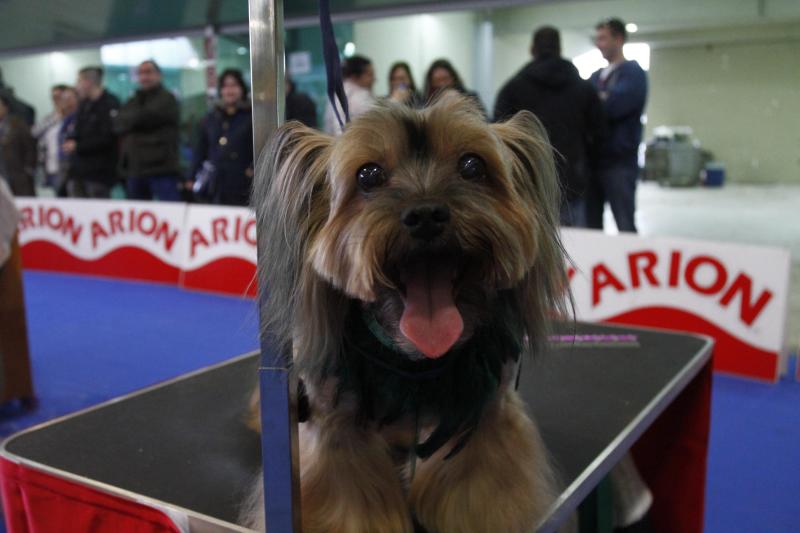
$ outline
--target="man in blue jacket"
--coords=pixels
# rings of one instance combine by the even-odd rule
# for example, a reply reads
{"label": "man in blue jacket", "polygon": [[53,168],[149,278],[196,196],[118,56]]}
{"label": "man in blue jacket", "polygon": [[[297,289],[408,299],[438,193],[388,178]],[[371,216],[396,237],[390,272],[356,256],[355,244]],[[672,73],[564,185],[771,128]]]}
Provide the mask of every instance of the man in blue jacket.
{"label": "man in blue jacket", "polygon": [[589,227],[603,229],[603,210],[606,201],[610,204],[618,229],[622,232],[637,232],[634,220],[636,183],[638,175],[638,149],[642,134],[641,118],[647,97],[647,75],[635,60],[626,60],[623,51],[623,46],[627,39],[625,24],[615,17],[601,22],[596,26],[595,44],[610,65],[595,72],[590,79],[596,88],[604,107],[608,127],[606,144],[599,157],[595,177],[587,195],[587,215]]}

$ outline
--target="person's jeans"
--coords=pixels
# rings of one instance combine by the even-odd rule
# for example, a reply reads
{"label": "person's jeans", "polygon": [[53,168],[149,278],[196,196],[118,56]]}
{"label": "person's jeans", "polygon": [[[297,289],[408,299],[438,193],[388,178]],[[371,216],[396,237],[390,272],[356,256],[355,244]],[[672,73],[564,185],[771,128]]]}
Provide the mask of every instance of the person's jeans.
{"label": "person's jeans", "polygon": [[162,201],[181,201],[181,197],[178,188],[178,176],[151,176],[149,177],[129,177],[127,181],[127,198],[133,200],[149,200],[156,199]]}
{"label": "person's jeans", "polygon": [[560,212],[560,222],[561,226],[583,228],[587,227],[586,206],[586,202],[585,198],[577,198],[571,201],[564,199],[562,202]]}
{"label": "person's jeans", "polygon": [[597,170],[588,190],[586,210],[588,228],[603,229],[603,213],[605,202],[609,203],[619,232],[637,232],[635,224],[635,203],[636,185],[639,171],[638,166],[621,164]]}

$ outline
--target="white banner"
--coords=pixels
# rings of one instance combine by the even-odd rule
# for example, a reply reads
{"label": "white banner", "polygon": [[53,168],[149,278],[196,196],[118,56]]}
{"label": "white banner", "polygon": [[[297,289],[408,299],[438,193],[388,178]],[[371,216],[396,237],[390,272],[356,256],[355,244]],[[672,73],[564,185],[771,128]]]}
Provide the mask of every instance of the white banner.
{"label": "white banner", "polygon": [[16,203],[20,212],[19,232],[21,245],[36,241],[46,241],[57,245],[80,259],[91,261],[102,257],[114,250],[127,246],[139,248],[174,266],[180,266],[184,220],[187,205],[180,203],[126,202],[112,202],[100,200],[83,200],[18,198]]}
{"label": "white banner", "polygon": [[235,257],[256,264],[256,234],[255,219],[251,210],[243,208],[196,205],[189,205],[186,223],[186,230],[188,237],[188,244],[183,264],[184,270],[194,270],[220,259]]}
{"label": "white banner", "polygon": [[[784,347],[790,264],[790,253],[783,249],[666,238],[644,238],[634,235],[609,236],[595,231],[564,229],[563,242],[574,264],[568,269],[578,319],[591,322],[606,321],[702,333],[716,338],[715,369],[771,380],[777,379]],[[174,203],[19,198],[17,202],[20,212],[20,243],[25,267],[177,283],[184,287],[240,295],[255,295],[256,247],[256,223],[249,209]]]}
{"label": "white banner", "polygon": [[169,282],[177,282],[185,247],[184,222],[187,205],[180,203],[125,202],[114,201],[30,198],[18,198],[16,203],[20,212],[19,231],[24,263],[27,268],[36,268],[119,277]]}
{"label": "white banner", "polygon": [[[774,248],[667,238],[644,238],[634,235],[609,236],[597,231],[567,229],[562,232],[565,247],[573,262],[569,270],[577,317],[586,321],[619,321],[706,333],[718,339],[718,348],[725,348],[726,343],[739,343],[743,353],[771,355],[776,361],[784,349],[790,265],[790,251]],[[759,377],[777,380],[777,367],[766,372],[766,358],[761,361],[739,361],[744,367],[759,366]],[[741,367],[727,365],[729,355],[718,351],[720,369],[741,373]]]}
{"label": "white banner", "polygon": [[189,205],[185,229],[187,235],[181,283],[183,287],[241,295],[255,296],[256,291],[255,277],[256,267],[256,228],[254,215],[249,209],[243,208],[197,205]]}

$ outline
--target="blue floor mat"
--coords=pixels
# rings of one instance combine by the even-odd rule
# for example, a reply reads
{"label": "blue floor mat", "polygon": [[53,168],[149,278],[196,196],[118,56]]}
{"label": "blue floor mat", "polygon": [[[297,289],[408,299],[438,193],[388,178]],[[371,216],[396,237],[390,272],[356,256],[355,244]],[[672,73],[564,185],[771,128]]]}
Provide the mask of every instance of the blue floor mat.
{"label": "blue floor mat", "polygon": [[0,413],[0,438],[37,423],[78,410],[257,348],[258,344],[258,319],[253,300],[185,291],[170,286],[65,275],[25,272],[24,280],[34,385],[39,402],[35,410],[14,416],[15,405],[6,406],[6,413]]}
{"label": "blue floor mat", "polygon": [[715,376],[713,385],[711,429],[706,497],[706,533],[791,532],[800,531],[800,516],[797,505],[797,499],[800,492],[800,383],[786,379],[775,385],[763,384],[725,376]]}

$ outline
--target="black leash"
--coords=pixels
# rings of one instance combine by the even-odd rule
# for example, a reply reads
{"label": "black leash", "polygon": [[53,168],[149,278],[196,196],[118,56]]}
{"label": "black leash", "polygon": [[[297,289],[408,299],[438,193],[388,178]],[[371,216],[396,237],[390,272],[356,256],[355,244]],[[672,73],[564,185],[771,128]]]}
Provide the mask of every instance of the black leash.
{"label": "black leash", "polygon": [[[339,125],[343,130],[345,123],[350,123],[349,108],[344,88],[338,48],[336,42],[331,18],[329,0],[319,0],[320,27],[322,35],[323,54],[326,69],[327,83],[327,93]],[[336,100],[338,99],[344,114],[344,122],[340,115]]]}

